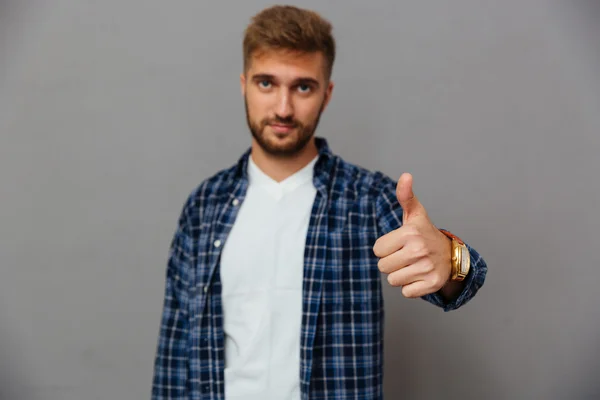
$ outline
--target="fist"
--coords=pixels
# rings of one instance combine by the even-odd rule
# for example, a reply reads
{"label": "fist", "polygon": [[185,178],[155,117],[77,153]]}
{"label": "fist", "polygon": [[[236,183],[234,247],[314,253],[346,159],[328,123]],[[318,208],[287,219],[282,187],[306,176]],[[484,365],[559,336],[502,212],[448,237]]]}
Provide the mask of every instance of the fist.
{"label": "fist", "polygon": [[396,190],[397,198],[403,211],[402,226],[397,229],[382,236],[375,242],[373,249],[375,255],[379,258],[378,267],[382,273],[388,274],[388,282],[393,286],[402,287],[402,293],[405,297],[414,298],[437,292],[449,281],[451,272],[451,240],[438,230],[431,222],[424,207],[413,193],[413,177],[406,172],[399,179]]}

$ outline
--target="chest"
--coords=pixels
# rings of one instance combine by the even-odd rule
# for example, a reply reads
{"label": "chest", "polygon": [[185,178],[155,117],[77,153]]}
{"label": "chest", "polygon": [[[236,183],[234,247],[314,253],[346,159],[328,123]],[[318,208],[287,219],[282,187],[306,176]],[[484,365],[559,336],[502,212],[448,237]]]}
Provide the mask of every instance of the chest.
{"label": "chest", "polygon": [[[303,282],[304,290],[316,279],[323,283],[323,300],[342,301],[347,298],[358,301],[369,293],[378,283],[377,259],[371,250],[378,237],[378,227],[372,204],[362,199],[350,199],[346,198],[328,199],[316,194],[313,199],[305,199],[303,206],[289,207],[295,216],[281,214],[268,207],[260,208],[249,207],[244,212],[244,207],[249,197],[242,199],[231,195],[207,206],[204,213],[205,217],[196,238],[197,254],[192,273],[198,289],[211,292],[210,287],[216,283],[222,290],[221,280],[240,272],[235,265],[247,264],[253,258],[261,265],[253,264],[255,268],[245,268],[237,280],[257,282],[265,268],[269,270],[282,263],[296,263],[286,271],[293,275],[279,277],[288,281]],[[319,294],[310,292],[305,294],[310,297]]]}
{"label": "chest", "polygon": [[305,244],[310,222],[315,193],[310,187],[301,188],[284,196],[275,196],[259,187],[250,187],[228,234],[220,256],[220,275],[223,288],[223,295],[233,295],[273,289],[284,290],[301,290],[304,262]]}

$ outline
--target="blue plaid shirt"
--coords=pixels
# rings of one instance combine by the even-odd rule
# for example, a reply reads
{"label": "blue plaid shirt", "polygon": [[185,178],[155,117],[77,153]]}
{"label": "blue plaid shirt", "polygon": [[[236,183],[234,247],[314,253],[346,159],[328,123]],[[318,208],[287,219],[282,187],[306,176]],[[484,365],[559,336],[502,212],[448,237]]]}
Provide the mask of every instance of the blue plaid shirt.
{"label": "blue plaid shirt", "polygon": [[[300,347],[300,383],[302,399],[382,399],[383,357],[383,301],[378,259],[371,250],[377,238],[402,226],[402,210],[396,198],[396,182],[380,172],[371,172],[346,162],[331,152],[324,138],[315,138],[320,154],[314,169],[313,182],[317,191],[311,214],[304,255],[303,294],[303,308]],[[221,251],[233,224],[248,187],[247,166],[250,149],[236,165],[204,181],[189,197],[183,208],[172,243],[166,274],[164,306],[154,368],[152,399],[224,399],[225,344],[219,263]],[[471,270],[466,279],[465,288],[456,300],[446,304],[438,293],[422,297],[446,311],[456,309],[471,299],[483,284],[487,270],[485,262],[470,245]]]}

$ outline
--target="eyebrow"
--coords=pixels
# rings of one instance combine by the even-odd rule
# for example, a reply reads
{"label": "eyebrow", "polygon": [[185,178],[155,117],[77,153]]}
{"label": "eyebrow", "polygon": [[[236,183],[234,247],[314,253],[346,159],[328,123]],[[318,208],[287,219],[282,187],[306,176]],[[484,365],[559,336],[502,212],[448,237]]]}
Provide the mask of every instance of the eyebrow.
{"label": "eyebrow", "polygon": [[[312,85],[316,87],[320,86],[318,81],[316,79],[309,77],[299,77],[301,78],[296,78],[293,82],[293,84],[305,84]],[[257,81],[268,80],[275,81],[276,79],[274,75],[268,74],[257,74],[252,76],[252,80],[256,82]]]}

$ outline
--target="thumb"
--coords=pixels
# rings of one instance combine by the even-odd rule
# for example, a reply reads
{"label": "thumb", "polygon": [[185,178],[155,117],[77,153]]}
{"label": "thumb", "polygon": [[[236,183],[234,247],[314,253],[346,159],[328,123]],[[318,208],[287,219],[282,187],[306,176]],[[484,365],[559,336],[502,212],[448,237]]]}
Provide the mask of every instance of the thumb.
{"label": "thumb", "polygon": [[413,192],[413,176],[409,173],[403,173],[399,178],[396,190],[397,198],[403,210],[403,224],[405,222],[414,216],[421,213],[422,207],[418,199]]}

